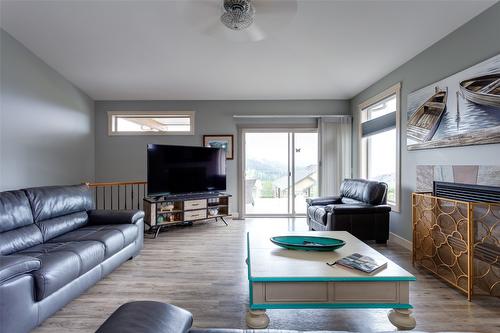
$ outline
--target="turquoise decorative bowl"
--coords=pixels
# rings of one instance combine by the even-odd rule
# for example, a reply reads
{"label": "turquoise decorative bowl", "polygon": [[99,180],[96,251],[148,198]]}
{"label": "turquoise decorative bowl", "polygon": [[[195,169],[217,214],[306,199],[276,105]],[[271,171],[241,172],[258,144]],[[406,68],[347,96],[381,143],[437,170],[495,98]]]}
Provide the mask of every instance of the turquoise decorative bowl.
{"label": "turquoise decorative bowl", "polygon": [[344,246],[346,244],[345,241],[333,238],[328,237],[310,236],[295,236],[277,236],[270,238],[271,242],[277,245],[287,249],[294,250],[317,251],[333,251]]}

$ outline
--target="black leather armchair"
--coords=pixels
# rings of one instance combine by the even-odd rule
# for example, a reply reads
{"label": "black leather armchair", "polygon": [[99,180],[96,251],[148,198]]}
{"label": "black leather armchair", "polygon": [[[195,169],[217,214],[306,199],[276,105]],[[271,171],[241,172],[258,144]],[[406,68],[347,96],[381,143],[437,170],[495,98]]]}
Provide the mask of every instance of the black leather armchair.
{"label": "black leather armchair", "polygon": [[329,231],[348,231],[356,237],[362,240],[376,240],[377,243],[386,243],[389,235],[389,215],[391,208],[386,204],[387,198],[387,184],[381,182],[358,179],[347,179],[342,182],[339,196],[335,196],[307,199],[307,221],[310,230]]}

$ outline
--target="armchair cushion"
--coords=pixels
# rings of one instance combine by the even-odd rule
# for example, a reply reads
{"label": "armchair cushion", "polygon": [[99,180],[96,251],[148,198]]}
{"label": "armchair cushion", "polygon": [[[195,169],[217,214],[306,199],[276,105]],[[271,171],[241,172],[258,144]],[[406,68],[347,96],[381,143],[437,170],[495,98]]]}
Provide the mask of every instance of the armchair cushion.
{"label": "armchair cushion", "polygon": [[140,210],[89,210],[88,213],[89,221],[89,225],[98,225],[121,224],[135,224],[140,220],[144,218],[144,212]]}
{"label": "armchair cushion", "polygon": [[6,256],[0,256],[0,284],[8,280],[20,275],[32,272],[39,269],[41,265],[41,263],[39,259],[30,256],[20,255],[10,255]]}
{"label": "armchair cushion", "polygon": [[367,203],[357,200],[346,197],[343,197],[341,200],[341,204],[359,205],[367,205]]}
{"label": "armchair cushion", "polygon": [[386,204],[387,184],[382,182],[366,180],[362,179],[346,179],[342,182],[340,190],[341,197],[346,198],[350,198],[362,202],[373,205]]}
{"label": "armchair cushion", "polygon": [[327,205],[324,209],[328,212],[337,215],[348,215],[363,214],[388,213],[392,210],[388,205],[382,205],[374,206],[366,204],[334,204],[332,205]]}
{"label": "armchair cushion", "polygon": [[336,204],[341,202],[341,198],[337,196],[326,196],[328,197],[308,198],[307,197],[306,201],[309,206],[323,206],[331,204]]}

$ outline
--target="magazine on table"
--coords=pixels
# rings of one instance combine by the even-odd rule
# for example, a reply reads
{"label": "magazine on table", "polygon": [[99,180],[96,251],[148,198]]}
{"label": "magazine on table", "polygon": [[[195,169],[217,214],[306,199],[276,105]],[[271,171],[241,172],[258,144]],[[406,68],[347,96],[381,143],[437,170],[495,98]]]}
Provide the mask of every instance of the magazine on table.
{"label": "magazine on table", "polygon": [[353,254],[338,260],[332,264],[326,263],[330,266],[336,265],[340,265],[349,268],[358,270],[366,273],[371,274],[375,273],[387,267],[387,262],[383,262],[377,261],[371,257],[362,255],[358,253],[353,253]]}

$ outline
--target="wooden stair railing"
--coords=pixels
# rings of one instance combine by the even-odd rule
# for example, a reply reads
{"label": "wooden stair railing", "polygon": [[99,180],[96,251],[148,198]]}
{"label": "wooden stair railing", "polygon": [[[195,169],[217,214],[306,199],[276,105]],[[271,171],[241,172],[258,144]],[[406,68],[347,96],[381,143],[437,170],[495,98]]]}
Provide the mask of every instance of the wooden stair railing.
{"label": "wooden stair railing", "polygon": [[86,185],[90,187],[93,192],[94,202],[96,209],[110,209],[114,210],[137,209],[143,209],[143,199],[146,195],[147,191],[147,181],[126,181],[124,182],[107,182],[85,183]]}

